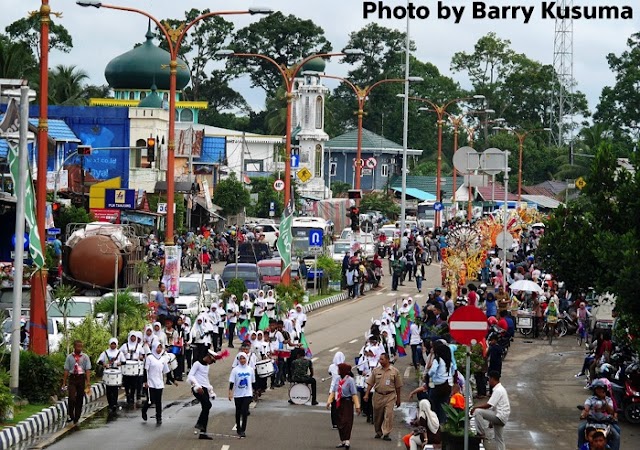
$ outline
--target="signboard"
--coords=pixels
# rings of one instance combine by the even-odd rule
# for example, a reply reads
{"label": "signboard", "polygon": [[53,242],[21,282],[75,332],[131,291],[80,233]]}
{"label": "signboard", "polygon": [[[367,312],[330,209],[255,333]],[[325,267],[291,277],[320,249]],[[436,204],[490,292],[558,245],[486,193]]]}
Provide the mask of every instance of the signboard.
{"label": "signboard", "polygon": [[323,248],[318,246],[313,246],[309,247],[309,252],[314,255],[318,255],[322,254]]}
{"label": "signboard", "polygon": [[274,217],[275,215],[275,202],[271,201],[270,203],[269,210],[269,215],[270,217]]}
{"label": "signboard", "polygon": [[[208,211],[212,211],[213,209],[213,204],[210,190],[208,185],[208,181],[204,178],[201,182],[202,190],[204,194],[206,203],[206,207]],[[175,204],[174,206],[174,214],[175,212]]]}
{"label": "signboard", "polygon": [[575,182],[575,186],[580,190],[581,190],[586,186],[586,182],[583,177],[579,177]]}
{"label": "signboard", "polygon": [[436,211],[442,211],[443,209],[443,204],[440,202],[435,202],[433,206],[433,209]]}
{"label": "signboard", "polygon": [[[68,170],[62,170],[58,171],[47,171],[47,191],[53,191],[57,189],[57,191],[64,191],[68,190]],[[56,185],[56,175],[57,177],[57,187]]]}
{"label": "signboard", "polygon": [[457,343],[464,345],[472,345],[479,342],[486,337],[488,325],[486,316],[482,310],[474,306],[464,306],[455,310],[449,320],[450,334]]}
{"label": "signboard", "polygon": [[165,246],[165,263],[162,281],[166,287],[166,297],[178,297],[179,291],[179,281],[181,270],[181,246]]}
{"label": "signboard", "polygon": [[311,229],[309,232],[309,246],[312,247],[320,247],[322,246],[323,238],[323,231],[319,229]]}
{"label": "signboard", "polygon": [[[162,214],[166,214],[168,210],[168,206],[166,202],[159,202],[157,206],[157,213]],[[173,207],[173,212],[175,215],[176,211],[176,205],[174,202]]]}
{"label": "signboard", "polygon": [[51,228],[47,229],[47,234],[50,235],[54,236],[61,233],[61,229],[59,228]]}
{"label": "signboard", "polygon": [[370,169],[374,169],[377,165],[377,161],[376,158],[372,157],[371,157],[366,160],[366,167]]}
{"label": "signboard", "polygon": [[313,176],[309,169],[305,167],[304,167],[298,171],[297,172],[297,177],[304,183],[308,182]]}
{"label": "signboard", "polygon": [[291,264],[292,236],[291,228],[293,217],[293,203],[290,199],[289,203],[285,208],[282,214],[279,230],[280,234],[276,244],[280,256],[282,260],[282,272],[285,272]]}
{"label": "signboard", "polygon": [[285,186],[284,180],[278,179],[274,181],[273,186],[275,190],[279,192],[284,190]]}
{"label": "signboard", "polygon": [[361,168],[362,174],[362,176],[371,176],[373,174],[373,170],[369,168],[363,168],[362,170]]}
{"label": "signboard", "polygon": [[135,209],[135,190],[131,189],[105,189],[105,207],[108,209]]}
{"label": "signboard", "polygon": [[365,163],[364,159],[362,159],[362,158],[358,160],[355,158],[353,158],[353,167],[357,167],[359,165],[361,168],[364,167]]}
{"label": "signboard", "polygon": [[292,169],[296,169],[299,168],[300,159],[299,155],[292,154],[290,157],[290,164]]}
{"label": "signboard", "polygon": [[116,209],[96,208],[91,208],[90,213],[92,214],[96,221],[102,222],[106,222],[114,224],[120,224],[120,211]]}

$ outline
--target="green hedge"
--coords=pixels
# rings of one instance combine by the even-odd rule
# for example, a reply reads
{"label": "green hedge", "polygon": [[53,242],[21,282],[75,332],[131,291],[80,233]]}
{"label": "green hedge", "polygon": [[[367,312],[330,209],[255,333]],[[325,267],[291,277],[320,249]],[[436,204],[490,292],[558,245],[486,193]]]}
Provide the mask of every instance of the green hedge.
{"label": "green hedge", "polygon": [[[56,353],[49,355],[39,355],[29,351],[20,351],[19,391],[22,397],[27,398],[30,403],[34,403],[49,404],[52,396],[59,396],[61,387],[65,355],[60,353]],[[3,370],[9,370],[10,366],[10,358],[8,354],[2,360]]]}

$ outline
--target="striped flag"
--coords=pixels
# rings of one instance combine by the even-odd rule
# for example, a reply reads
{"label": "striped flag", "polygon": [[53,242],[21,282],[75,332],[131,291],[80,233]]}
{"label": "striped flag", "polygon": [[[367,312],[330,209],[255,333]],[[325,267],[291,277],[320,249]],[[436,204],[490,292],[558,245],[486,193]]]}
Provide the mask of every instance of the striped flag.
{"label": "striped flag", "polygon": [[[25,198],[25,215],[26,223],[29,231],[29,253],[34,265],[41,270],[45,263],[42,243],[38,231],[36,218],[35,197],[32,176],[29,169],[25,175],[26,180],[21,179],[19,165],[18,147],[14,146],[9,142],[8,160],[10,173],[13,180],[14,186],[18,186],[20,182],[26,183]],[[9,110],[13,104],[16,109],[17,107],[13,100],[8,107],[7,115],[10,115]],[[46,174],[41,175],[46,177]]]}
{"label": "striped flag", "polygon": [[250,320],[246,319],[239,324],[238,325],[238,336],[240,340],[241,341],[246,341],[250,326]]}
{"label": "striped flag", "polygon": [[403,357],[406,356],[406,352],[404,348],[404,345],[400,336],[399,333],[396,333],[395,341],[397,349],[398,355],[399,357]]}
{"label": "striped flag", "polygon": [[412,322],[402,315],[399,320],[400,324],[398,331],[397,335],[399,334],[404,345],[409,344],[410,338],[410,327]]}

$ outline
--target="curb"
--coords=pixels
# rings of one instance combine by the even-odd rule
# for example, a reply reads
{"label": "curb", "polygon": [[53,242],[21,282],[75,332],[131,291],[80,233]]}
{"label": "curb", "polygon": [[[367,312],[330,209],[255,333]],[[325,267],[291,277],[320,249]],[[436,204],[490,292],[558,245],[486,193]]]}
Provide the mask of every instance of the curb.
{"label": "curb", "polygon": [[[23,441],[38,435],[54,424],[66,417],[68,408],[67,400],[60,400],[53,405],[11,427],[6,428],[0,431],[0,449],[5,450]],[[91,393],[85,395],[85,405],[103,396],[106,391],[105,386],[102,382],[91,385]]]}
{"label": "curb", "polygon": [[[303,306],[303,311],[305,314],[318,309],[349,299],[347,291],[340,293],[312,303]],[[365,292],[371,290],[371,285],[367,284],[365,287]]]}

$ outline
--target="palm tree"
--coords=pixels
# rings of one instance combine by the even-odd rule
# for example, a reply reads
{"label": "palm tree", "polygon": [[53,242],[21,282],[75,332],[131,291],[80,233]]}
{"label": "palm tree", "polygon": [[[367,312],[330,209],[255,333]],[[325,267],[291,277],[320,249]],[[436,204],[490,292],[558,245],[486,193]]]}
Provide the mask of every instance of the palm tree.
{"label": "palm tree", "polygon": [[81,105],[86,104],[85,100],[82,98],[84,90],[83,82],[89,78],[86,72],[73,65],[68,66],[58,65],[49,73],[49,103],[55,105]]}

